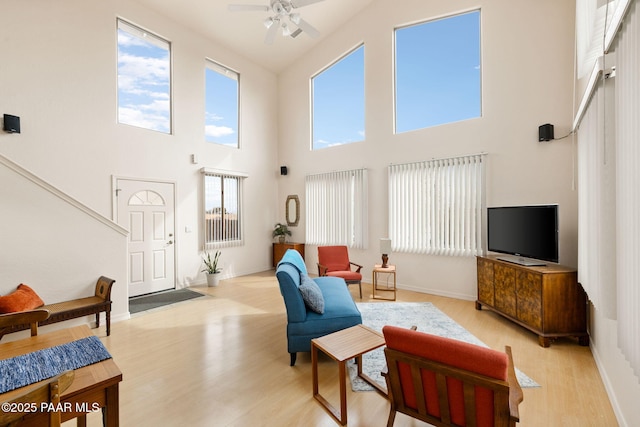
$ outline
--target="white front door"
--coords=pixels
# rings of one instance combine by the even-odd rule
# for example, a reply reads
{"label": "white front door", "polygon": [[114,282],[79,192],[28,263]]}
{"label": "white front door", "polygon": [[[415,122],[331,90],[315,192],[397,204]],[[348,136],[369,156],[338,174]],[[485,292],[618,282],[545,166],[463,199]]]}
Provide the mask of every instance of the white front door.
{"label": "white front door", "polygon": [[130,297],[175,288],[175,236],[174,213],[175,205],[174,184],[163,182],[143,181],[117,178],[116,182],[117,218],[118,224],[129,230],[128,248],[129,268],[128,284]]}

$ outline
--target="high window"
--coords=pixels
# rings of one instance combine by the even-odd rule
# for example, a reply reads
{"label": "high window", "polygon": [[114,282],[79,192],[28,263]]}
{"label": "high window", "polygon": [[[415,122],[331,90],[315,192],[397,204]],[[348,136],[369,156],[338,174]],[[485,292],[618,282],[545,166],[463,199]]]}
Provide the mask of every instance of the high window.
{"label": "high window", "polygon": [[170,42],[124,21],[118,19],[117,23],[118,55],[118,123],[135,126],[171,134],[171,95],[170,72]]}
{"label": "high window", "polygon": [[232,70],[207,59],[206,65],[205,136],[206,141],[237,148],[239,144],[239,74]]}
{"label": "high window", "polygon": [[364,75],[364,45],[361,45],[311,78],[312,104],[312,149],[315,150],[364,140],[365,136]]}
{"label": "high window", "polygon": [[246,175],[227,172],[221,172],[203,168],[204,210],[204,227],[205,235],[204,239],[205,249],[213,247],[238,245],[242,243],[242,226],[241,205],[242,183]]}
{"label": "high window", "polygon": [[480,10],[395,29],[395,132],[399,133],[474,118],[481,117]]}

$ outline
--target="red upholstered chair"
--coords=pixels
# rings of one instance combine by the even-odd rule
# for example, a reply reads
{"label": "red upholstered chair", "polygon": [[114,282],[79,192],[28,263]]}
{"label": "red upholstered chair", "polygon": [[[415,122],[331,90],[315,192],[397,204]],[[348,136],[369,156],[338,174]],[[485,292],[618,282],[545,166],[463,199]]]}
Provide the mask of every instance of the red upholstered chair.
{"label": "red upholstered chair", "polygon": [[[318,276],[331,276],[343,278],[347,284],[358,284],[359,288],[360,298],[362,298],[362,289],[361,285],[362,275],[360,271],[363,266],[350,261],[347,246],[320,246],[318,249]],[[352,266],[357,269],[352,272]]]}
{"label": "red upholstered chair", "polygon": [[387,371],[383,373],[386,379],[391,406],[387,427],[392,427],[397,411],[436,426],[514,426],[519,420],[518,404],[523,400],[522,390],[516,379],[510,347],[506,347],[505,353],[455,340],[392,326],[384,326],[383,331],[387,346],[385,352]]}

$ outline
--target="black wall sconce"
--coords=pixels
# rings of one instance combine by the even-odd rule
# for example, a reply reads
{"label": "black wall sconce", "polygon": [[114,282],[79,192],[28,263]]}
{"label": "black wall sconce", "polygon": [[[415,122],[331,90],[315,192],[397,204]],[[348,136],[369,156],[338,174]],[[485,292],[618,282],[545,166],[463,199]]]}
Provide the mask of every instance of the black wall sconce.
{"label": "black wall sconce", "polygon": [[283,176],[288,174],[288,170],[287,166],[281,166],[280,169],[280,174],[283,175]]}
{"label": "black wall sconce", "polygon": [[554,139],[554,126],[551,124],[546,124],[539,126],[539,142],[545,141],[549,141]]}
{"label": "black wall sconce", "polygon": [[8,133],[20,133],[20,117],[7,114],[4,114],[3,121],[3,130]]}

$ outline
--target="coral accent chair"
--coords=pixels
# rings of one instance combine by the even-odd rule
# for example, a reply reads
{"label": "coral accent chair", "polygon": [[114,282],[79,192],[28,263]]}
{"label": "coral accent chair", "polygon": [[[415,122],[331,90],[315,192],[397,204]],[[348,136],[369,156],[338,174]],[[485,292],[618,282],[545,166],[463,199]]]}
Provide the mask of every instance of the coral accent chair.
{"label": "coral accent chair", "polygon": [[394,326],[384,326],[383,331],[387,345],[385,352],[387,371],[383,373],[387,382],[391,407],[387,427],[393,426],[397,411],[436,426],[509,426],[513,427],[519,420],[518,404],[523,400],[522,390],[516,379],[510,346],[506,347],[505,353],[467,343]]}
{"label": "coral accent chair", "polygon": [[[345,280],[346,284],[358,284],[359,288],[360,298],[362,298],[362,288],[361,284],[362,276],[360,272],[362,265],[357,264],[350,261],[347,246],[318,246],[318,276],[328,276],[339,277]],[[357,269],[352,272],[352,266]]]}

